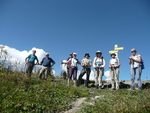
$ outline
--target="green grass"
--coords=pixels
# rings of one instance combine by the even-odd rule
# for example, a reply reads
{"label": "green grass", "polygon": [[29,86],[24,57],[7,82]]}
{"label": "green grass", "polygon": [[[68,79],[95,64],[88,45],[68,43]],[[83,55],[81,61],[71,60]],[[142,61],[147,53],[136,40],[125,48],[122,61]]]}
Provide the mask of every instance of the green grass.
{"label": "green grass", "polygon": [[38,112],[36,113],[43,112],[58,112],[66,110],[71,108],[71,107],[70,103],[76,99],[76,98],[83,97],[87,97],[88,95],[88,90],[86,89],[74,87],[70,87],[66,86],[66,82],[53,82],[50,80],[44,81],[40,81],[36,79],[38,78],[27,79],[22,76],[8,75],[3,75],[0,75],[0,104],[0,112],[3,113],[9,113],[28,112]]}
{"label": "green grass", "polygon": [[98,90],[93,88],[88,88],[90,89],[85,88],[82,86],[80,87],[66,86],[67,81],[61,81],[53,82],[50,78],[46,81],[39,81],[37,76],[34,76],[30,79],[28,79],[23,76],[18,76],[21,74],[19,73],[11,73],[13,74],[0,73],[0,113],[24,113],[28,112],[33,113],[45,112],[46,113],[56,113],[70,109],[72,106],[70,105],[72,101],[74,101],[78,98],[83,97],[87,97],[87,102],[91,102],[92,97],[104,95],[103,98],[97,99],[94,101],[95,105],[85,105],[81,106],[81,109],[76,113],[150,113],[150,89],[145,89],[141,91],[130,91],[126,89],[122,89],[117,91],[111,91],[107,89]]}
{"label": "green grass", "polygon": [[[85,105],[80,111],[80,113],[150,113],[150,89],[138,91],[130,91],[126,89],[122,89],[117,91],[111,91],[107,89],[103,89],[105,90],[98,90],[94,93],[97,95],[104,95],[104,97],[99,99],[96,99],[94,105]],[[88,99],[89,102],[92,102],[90,101],[92,100]]]}

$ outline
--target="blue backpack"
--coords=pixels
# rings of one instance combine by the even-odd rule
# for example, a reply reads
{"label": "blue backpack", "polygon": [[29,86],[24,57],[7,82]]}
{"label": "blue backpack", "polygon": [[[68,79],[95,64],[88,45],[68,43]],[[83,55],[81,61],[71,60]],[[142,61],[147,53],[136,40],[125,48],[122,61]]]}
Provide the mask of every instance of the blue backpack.
{"label": "blue backpack", "polygon": [[142,60],[140,64],[142,70],[145,68],[144,63],[142,58],[140,59]]}
{"label": "blue backpack", "polygon": [[140,55],[141,59],[140,65],[142,70],[145,68],[144,63],[144,62],[141,56]]}

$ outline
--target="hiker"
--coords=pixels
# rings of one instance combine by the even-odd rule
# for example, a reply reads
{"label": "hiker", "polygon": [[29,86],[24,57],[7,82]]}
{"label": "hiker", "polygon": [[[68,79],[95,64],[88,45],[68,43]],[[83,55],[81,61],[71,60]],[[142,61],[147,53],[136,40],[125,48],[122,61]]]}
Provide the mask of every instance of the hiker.
{"label": "hiker", "polygon": [[[67,65],[67,72],[66,73],[68,78],[69,76],[69,71],[70,61]],[[73,58],[73,53],[70,53],[70,57],[66,60],[69,61],[70,58]]]}
{"label": "hiker", "polygon": [[[34,65],[38,64],[39,64],[39,62],[37,56],[34,54],[36,54],[36,50],[33,50],[32,53],[33,54],[30,54],[27,58],[26,56],[25,61],[27,66],[26,73],[26,77],[31,77],[31,75]],[[35,59],[37,61],[36,64],[35,63]]]}
{"label": "hiker", "polygon": [[86,74],[85,87],[88,88],[89,79],[91,71],[92,62],[93,61],[89,59],[90,55],[89,53],[85,53],[84,57],[86,57],[82,60],[81,65],[83,68],[79,76],[78,83],[79,87],[81,84],[82,78],[86,72]]}
{"label": "hiker", "polygon": [[111,90],[116,90],[114,89],[119,90],[119,72],[120,62],[119,58],[117,58],[115,53],[112,53],[111,55],[112,59],[111,57],[109,64],[110,71],[111,81],[111,86],[112,84]]}
{"label": "hiker", "polygon": [[[102,81],[102,77],[104,74],[105,60],[102,55],[102,52],[101,51],[97,51],[96,53],[96,57],[94,59],[93,65],[94,69],[95,83],[96,88],[98,89],[98,88],[102,89],[104,87]],[[100,77],[99,79],[98,81],[98,77]]]}
{"label": "hiker", "polygon": [[137,90],[141,90],[142,89],[142,85],[141,78],[142,68],[141,63],[142,65],[142,59],[140,55],[138,53],[137,55],[137,50],[135,49],[131,49],[131,53],[133,54],[129,57],[129,63],[131,66],[130,67],[131,81],[131,86],[130,90],[135,90],[135,77],[137,77],[138,85],[138,86]]}
{"label": "hiker", "polygon": [[69,73],[67,86],[71,85],[70,84],[70,80],[72,79],[72,74],[73,76],[74,86],[76,87],[77,86],[76,83],[77,77],[77,73],[78,69],[77,64],[81,64],[77,58],[76,59],[77,55],[76,53],[73,53],[73,57],[68,60],[69,61],[63,62],[61,61],[62,64],[69,64]]}
{"label": "hiker", "polygon": [[40,70],[39,77],[39,81],[40,79],[41,81],[43,72],[45,72],[44,80],[46,80],[48,76],[48,73],[51,72],[51,68],[55,63],[55,61],[51,58],[49,57],[49,53],[46,53],[46,55],[42,60],[39,65],[42,65],[42,69]]}

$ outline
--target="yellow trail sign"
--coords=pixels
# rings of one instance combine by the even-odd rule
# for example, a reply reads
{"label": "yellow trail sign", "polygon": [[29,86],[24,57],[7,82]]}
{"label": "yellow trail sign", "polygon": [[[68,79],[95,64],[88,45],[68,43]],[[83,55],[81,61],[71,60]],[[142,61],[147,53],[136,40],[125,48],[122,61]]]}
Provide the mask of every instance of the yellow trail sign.
{"label": "yellow trail sign", "polygon": [[123,50],[125,48],[121,47],[117,47],[119,48],[115,48],[115,50]]}
{"label": "yellow trail sign", "polygon": [[118,53],[118,51],[109,51],[109,53]]}

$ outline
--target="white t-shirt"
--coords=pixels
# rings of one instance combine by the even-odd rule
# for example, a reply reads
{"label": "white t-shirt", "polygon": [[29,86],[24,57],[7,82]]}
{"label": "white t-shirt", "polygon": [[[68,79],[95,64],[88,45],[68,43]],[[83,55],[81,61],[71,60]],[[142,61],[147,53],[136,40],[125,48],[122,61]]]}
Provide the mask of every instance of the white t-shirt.
{"label": "white t-shirt", "polygon": [[99,66],[96,65],[100,63],[100,65],[104,67],[105,67],[105,59],[104,58],[100,58],[96,57],[94,58],[93,67],[97,66],[98,68]]}
{"label": "white t-shirt", "polygon": [[[131,68],[135,68],[140,66],[140,63],[133,61],[133,64],[131,64]],[[134,58],[133,59],[137,60],[140,56],[141,58],[141,55],[137,54],[134,56],[130,56]]]}
{"label": "white t-shirt", "polygon": [[115,66],[118,66],[118,63],[119,59],[117,58],[114,58],[110,59],[110,65],[113,66],[111,65]]}
{"label": "white t-shirt", "polygon": [[[85,64],[91,64],[92,62],[92,60],[84,58],[83,60],[82,58],[82,63]],[[90,68],[90,66],[85,66],[86,68]]]}
{"label": "white t-shirt", "polygon": [[77,60],[73,58],[72,57],[71,64],[73,66],[77,66]]}

